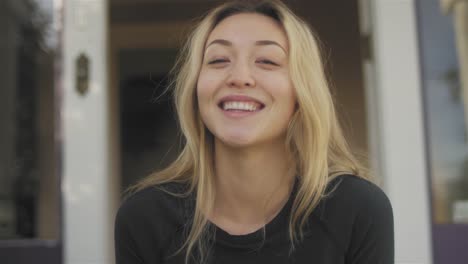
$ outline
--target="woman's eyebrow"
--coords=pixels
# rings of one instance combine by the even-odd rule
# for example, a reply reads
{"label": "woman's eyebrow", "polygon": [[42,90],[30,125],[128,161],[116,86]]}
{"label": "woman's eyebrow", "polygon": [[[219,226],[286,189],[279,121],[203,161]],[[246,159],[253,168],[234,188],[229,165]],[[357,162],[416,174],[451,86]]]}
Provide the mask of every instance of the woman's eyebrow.
{"label": "woman's eyebrow", "polygon": [[[278,43],[274,41],[270,40],[259,40],[255,42],[255,45],[260,46],[273,45],[277,46],[282,49],[285,53],[287,53],[285,49]],[[212,41],[206,46],[205,50],[210,46],[214,44],[219,44],[225,46],[231,47],[233,44],[233,43],[227,40],[223,39],[216,39]]]}
{"label": "woman's eyebrow", "polygon": [[260,41],[256,41],[255,44],[259,46],[272,45],[278,46],[280,48],[286,53],[287,53],[285,49],[278,43],[274,41],[270,40],[258,40]]}
{"label": "woman's eyebrow", "polygon": [[232,42],[229,41],[224,39],[215,39],[206,46],[205,50],[210,46],[214,44],[219,44],[225,46],[232,46]]}

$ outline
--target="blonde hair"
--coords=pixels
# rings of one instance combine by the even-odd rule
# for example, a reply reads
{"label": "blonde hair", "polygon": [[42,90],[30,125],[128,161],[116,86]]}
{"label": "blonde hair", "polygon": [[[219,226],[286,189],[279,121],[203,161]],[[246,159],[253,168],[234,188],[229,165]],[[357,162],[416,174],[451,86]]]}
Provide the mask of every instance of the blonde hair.
{"label": "blonde hair", "polygon": [[183,246],[186,250],[186,261],[187,263],[194,249],[198,251],[200,262],[204,262],[208,249],[205,244],[208,220],[204,212],[210,212],[213,207],[215,197],[213,159],[213,136],[201,120],[196,97],[196,85],[202,63],[202,56],[208,36],[218,23],[229,16],[241,13],[255,13],[267,16],[278,22],[286,33],[289,43],[289,55],[290,75],[297,97],[297,108],[288,127],[286,144],[296,163],[293,166],[298,176],[298,186],[289,223],[289,232],[292,245],[302,237],[302,230],[311,213],[325,195],[327,184],[335,177],[342,174],[353,174],[366,178],[364,169],[351,152],[340,127],[325,73],[318,41],[306,23],[290,11],[286,5],[279,1],[270,1],[235,1],[221,5],[208,13],[194,29],[182,50],[176,65],[176,72],[173,84],[175,104],[185,145],[177,159],[165,169],[149,176],[132,187],[130,191],[135,191],[169,182],[181,182],[188,183],[188,194],[196,194],[195,210],[192,224]]}

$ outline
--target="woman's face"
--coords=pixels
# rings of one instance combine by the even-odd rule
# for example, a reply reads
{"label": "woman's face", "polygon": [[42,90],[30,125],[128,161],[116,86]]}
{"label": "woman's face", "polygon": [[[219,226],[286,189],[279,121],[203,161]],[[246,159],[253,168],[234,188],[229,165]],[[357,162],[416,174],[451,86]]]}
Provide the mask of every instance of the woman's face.
{"label": "woman's face", "polygon": [[288,41],[285,33],[280,25],[274,20],[266,16],[255,14],[236,14],[221,21],[209,35],[203,56],[203,63],[199,76],[197,86],[197,94],[200,113],[204,123],[216,139],[227,145],[237,147],[245,147],[271,143],[278,140],[284,140],[288,124],[294,112],[296,100],[289,74],[288,63]]}

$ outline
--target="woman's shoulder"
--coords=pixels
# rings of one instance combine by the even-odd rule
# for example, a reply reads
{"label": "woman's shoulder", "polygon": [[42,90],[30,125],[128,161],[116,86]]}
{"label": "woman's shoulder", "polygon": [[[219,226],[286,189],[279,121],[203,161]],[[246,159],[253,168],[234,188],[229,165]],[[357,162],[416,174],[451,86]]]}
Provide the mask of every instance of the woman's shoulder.
{"label": "woman's shoulder", "polygon": [[168,203],[171,205],[178,202],[178,200],[183,199],[185,185],[181,183],[172,182],[166,183],[148,186],[143,188],[136,191],[131,191],[124,196],[120,207],[124,207],[128,206],[134,208],[139,208],[143,207],[146,208],[156,206],[164,206]]}
{"label": "woman's shoulder", "polygon": [[122,263],[129,259],[133,259],[132,264],[138,259],[138,263],[149,262],[153,263],[159,259],[165,253],[167,249],[175,245],[185,228],[189,214],[188,205],[191,197],[184,195],[186,189],[184,184],[174,183],[161,184],[144,188],[129,195],[123,200],[116,214],[114,228],[114,235],[117,257]]}
{"label": "woman's shoulder", "polygon": [[166,226],[183,225],[189,212],[189,206],[191,197],[186,195],[187,185],[180,183],[168,183],[150,186],[127,195],[120,204],[116,217],[117,221],[124,221],[131,225],[138,226],[140,225],[148,227],[153,225]]}
{"label": "woman's shoulder", "polygon": [[389,203],[389,199],[381,188],[376,184],[370,180],[355,175],[345,174],[337,177],[330,181],[327,187],[327,200],[333,200],[341,204],[345,203],[350,203],[354,205],[370,205],[373,203]]}
{"label": "woman's shoulder", "polygon": [[324,209],[322,213],[324,217],[336,214],[341,214],[345,213],[350,216],[365,212],[372,213],[378,213],[381,211],[391,212],[392,210],[390,202],[386,194],[378,185],[367,179],[353,175],[341,175],[331,180],[329,184],[328,183],[326,194],[322,201]]}
{"label": "woman's shoulder", "polygon": [[[353,175],[341,175],[329,182],[326,195],[322,200],[317,209],[316,213],[320,219],[335,238],[346,249],[352,240],[352,236],[357,232],[369,232],[369,236],[377,232],[393,232],[393,210],[389,199],[383,190],[374,183],[364,178]],[[377,226],[380,230],[376,230]]]}

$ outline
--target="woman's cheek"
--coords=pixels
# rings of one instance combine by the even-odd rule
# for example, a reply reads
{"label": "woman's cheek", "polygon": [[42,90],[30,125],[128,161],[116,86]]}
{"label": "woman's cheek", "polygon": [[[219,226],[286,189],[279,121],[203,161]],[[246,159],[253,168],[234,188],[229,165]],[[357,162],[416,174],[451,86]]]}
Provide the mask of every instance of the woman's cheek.
{"label": "woman's cheek", "polygon": [[200,99],[204,99],[207,95],[209,93],[210,87],[209,88],[210,82],[206,80],[206,75],[204,74],[202,75],[200,75],[197,84],[197,94],[199,98]]}
{"label": "woman's cheek", "polygon": [[219,87],[222,77],[222,72],[220,71],[216,71],[209,69],[205,69],[207,70],[204,70],[200,73],[198,83],[199,89],[206,90],[214,90],[218,85]]}
{"label": "woman's cheek", "polygon": [[278,95],[283,96],[290,96],[293,91],[291,83],[288,78],[283,77],[283,76],[274,75],[267,78],[265,79],[266,83],[265,87],[271,87],[271,92],[273,92]]}

